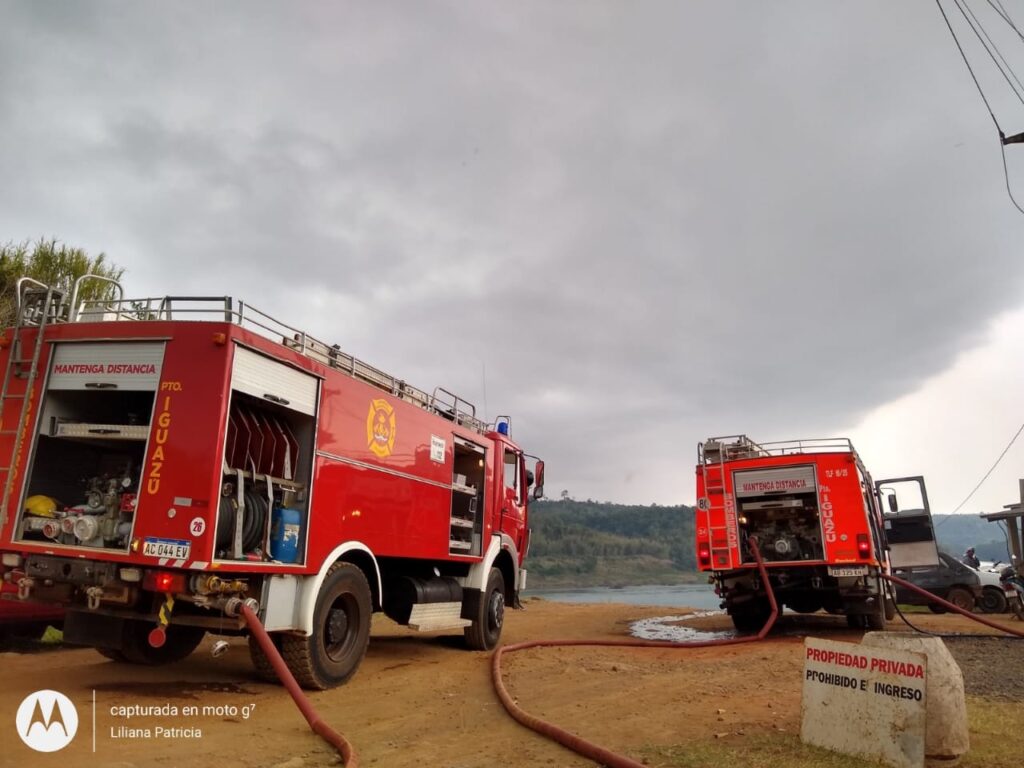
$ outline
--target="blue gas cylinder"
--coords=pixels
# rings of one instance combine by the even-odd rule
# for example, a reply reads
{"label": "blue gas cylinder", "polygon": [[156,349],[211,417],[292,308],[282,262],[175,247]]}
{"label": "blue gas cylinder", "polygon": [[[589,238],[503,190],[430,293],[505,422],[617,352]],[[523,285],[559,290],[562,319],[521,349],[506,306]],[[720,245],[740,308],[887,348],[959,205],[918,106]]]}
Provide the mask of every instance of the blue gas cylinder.
{"label": "blue gas cylinder", "polygon": [[275,507],[272,513],[271,524],[270,553],[273,560],[284,563],[294,563],[298,558],[302,525],[302,514],[300,510],[281,507]]}

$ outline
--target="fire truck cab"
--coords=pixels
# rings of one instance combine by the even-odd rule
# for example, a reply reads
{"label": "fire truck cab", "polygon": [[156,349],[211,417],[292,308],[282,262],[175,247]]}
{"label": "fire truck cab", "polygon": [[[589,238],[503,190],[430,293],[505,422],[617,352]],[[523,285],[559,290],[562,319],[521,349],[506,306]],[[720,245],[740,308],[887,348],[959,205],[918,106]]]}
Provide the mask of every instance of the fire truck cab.
{"label": "fire truck cab", "polygon": [[[0,392],[0,544],[3,578],[23,598],[67,606],[65,637],[120,661],[151,664],[179,660],[194,650],[206,632],[244,634],[240,606],[254,608],[301,685],[320,689],[344,683],[356,670],[368,644],[371,614],[378,611],[417,631],[462,630],[469,648],[490,649],[499,641],[505,608],[515,606],[525,583],[529,500],[542,494],[544,467],[512,441],[508,416],[484,424],[472,404],[439,387],[429,394],[229,297],[125,300],[118,285],[108,301],[82,302],[51,287],[24,279],[19,285],[17,323],[0,341],[3,382]],[[249,641],[255,667],[266,678],[274,675],[257,644]]]}
{"label": "fire truck cab", "polygon": [[846,615],[850,627],[882,628],[895,609],[889,585],[880,575],[895,566],[886,531],[895,525],[903,533],[898,554],[910,553],[916,566],[937,558],[932,531],[917,518],[910,529],[882,515],[878,488],[918,480],[924,500],[924,516],[930,521],[922,478],[904,478],[875,484],[848,438],[757,443],[744,435],[712,438],[699,444],[696,474],[696,544],[698,569],[710,573],[725,608],[739,631],[759,630],[771,612],[766,591],[758,575],[749,542],[755,537],[778,603],[799,613],[822,611]]}

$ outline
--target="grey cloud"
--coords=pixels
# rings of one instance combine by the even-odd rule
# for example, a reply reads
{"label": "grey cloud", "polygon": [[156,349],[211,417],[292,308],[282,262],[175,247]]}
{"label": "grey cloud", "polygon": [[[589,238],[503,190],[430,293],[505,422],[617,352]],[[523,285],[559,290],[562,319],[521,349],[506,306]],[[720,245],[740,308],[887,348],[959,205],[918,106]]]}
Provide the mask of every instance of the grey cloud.
{"label": "grey cloud", "polygon": [[976,342],[993,316],[1020,302],[1022,274],[1014,237],[1022,223],[1006,202],[990,127],[933,9],[921,5],[810,3],[475,4],[273,4],[44,6],[9,2],[0,34],[0,172],[19,183],[0,187],[0,230],[7,239],[52,234],[109,254],[129,268],[129,284],[146,293],[235,293],[425,388],[444,383],[495,413],[511,412],[517,437],[551,462],[553,484],[595,498],[672,502],[690,487],[694,442],[711,433],[745,431],[766,439],[821,435],[916,387]]}

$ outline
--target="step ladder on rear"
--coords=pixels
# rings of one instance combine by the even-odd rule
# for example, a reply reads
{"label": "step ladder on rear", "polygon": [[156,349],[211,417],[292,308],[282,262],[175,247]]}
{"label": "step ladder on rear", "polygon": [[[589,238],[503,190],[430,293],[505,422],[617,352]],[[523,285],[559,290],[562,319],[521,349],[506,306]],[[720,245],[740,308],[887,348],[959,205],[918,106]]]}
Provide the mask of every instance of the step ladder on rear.
{"label": "step ladder on rear", "polygon": [[[64,292],[28,277],[18,280],[16,294],[17,302],[15,323],[13,327],[9,353],[0,390],[0,435],[12,436],[13,444],[6,466],[0,467],[0,475],[3,479],[3,496],[0,500],[0,528],[4,524],[13,487],[17,460],[20,455],[31,410],[31,395],[38,376],[46,328],[49,323],[60,321],[64,302]],[[9,422],[4,418],[9,404],[20,403],[19,416],[13,429],[8,427]],[[12,392],[14,379],[25,379],[24,388],[18,392]],[[34,337],[25,331],[36,328]],[[26,357],[25,347],[30,347],[31,355]]]}
{"label": "step ladder on rear", "polygon": [[730,563],[728,528],[725,524],[725,462],[726,452],[721,442],[710,440],[701,445],[701,469],[703,478],[704,498],[698,500],[698,505],[707,510],[708,529],[711,546],[711,564],[716,569],[728,567]]}
{"label": "step ladder on rear", "polygon": [[704,483],[705,497],[697,501],[708,513],[708,519],[712,565],[716,569],[731,567],[731,549],[729,545],[729,520],[728,507],[734,501],[726,490],[726,463],[731,460],[767,454],[765,449],[745,435],[711,438],[699,445],[699,462]]}

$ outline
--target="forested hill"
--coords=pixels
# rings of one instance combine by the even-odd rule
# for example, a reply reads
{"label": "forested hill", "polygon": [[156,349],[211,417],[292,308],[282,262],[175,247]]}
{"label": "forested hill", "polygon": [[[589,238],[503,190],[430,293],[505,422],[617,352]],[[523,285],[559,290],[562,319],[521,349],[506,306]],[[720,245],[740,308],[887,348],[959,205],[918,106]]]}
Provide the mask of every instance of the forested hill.
{"label": "forested hill", "polygon": [[692,508],[683,506],[627,505],[565,499],[558,501],[540,500],[530,505],[531,546],[527,563],[530,588],[566,586],[618,586],[648,584],[669,584],[699,580],[695,572],[694,547],[694,517]]}
{"label": "forested hill", "polygon": [[[694,509],[685,506],[627,505],[566,499],[560,501],[544,500],[532,502],[530,508],[531,545],[527,564],[530,588],[582,586],[620,586],[650,584],[670,584],[705,580],[696,572],[694,556]],[[957,556],[969,546],[976,546],[982,559],[1007,561],[1006,542],[999,527],[973,515],[934,515],[939,545]]]}

